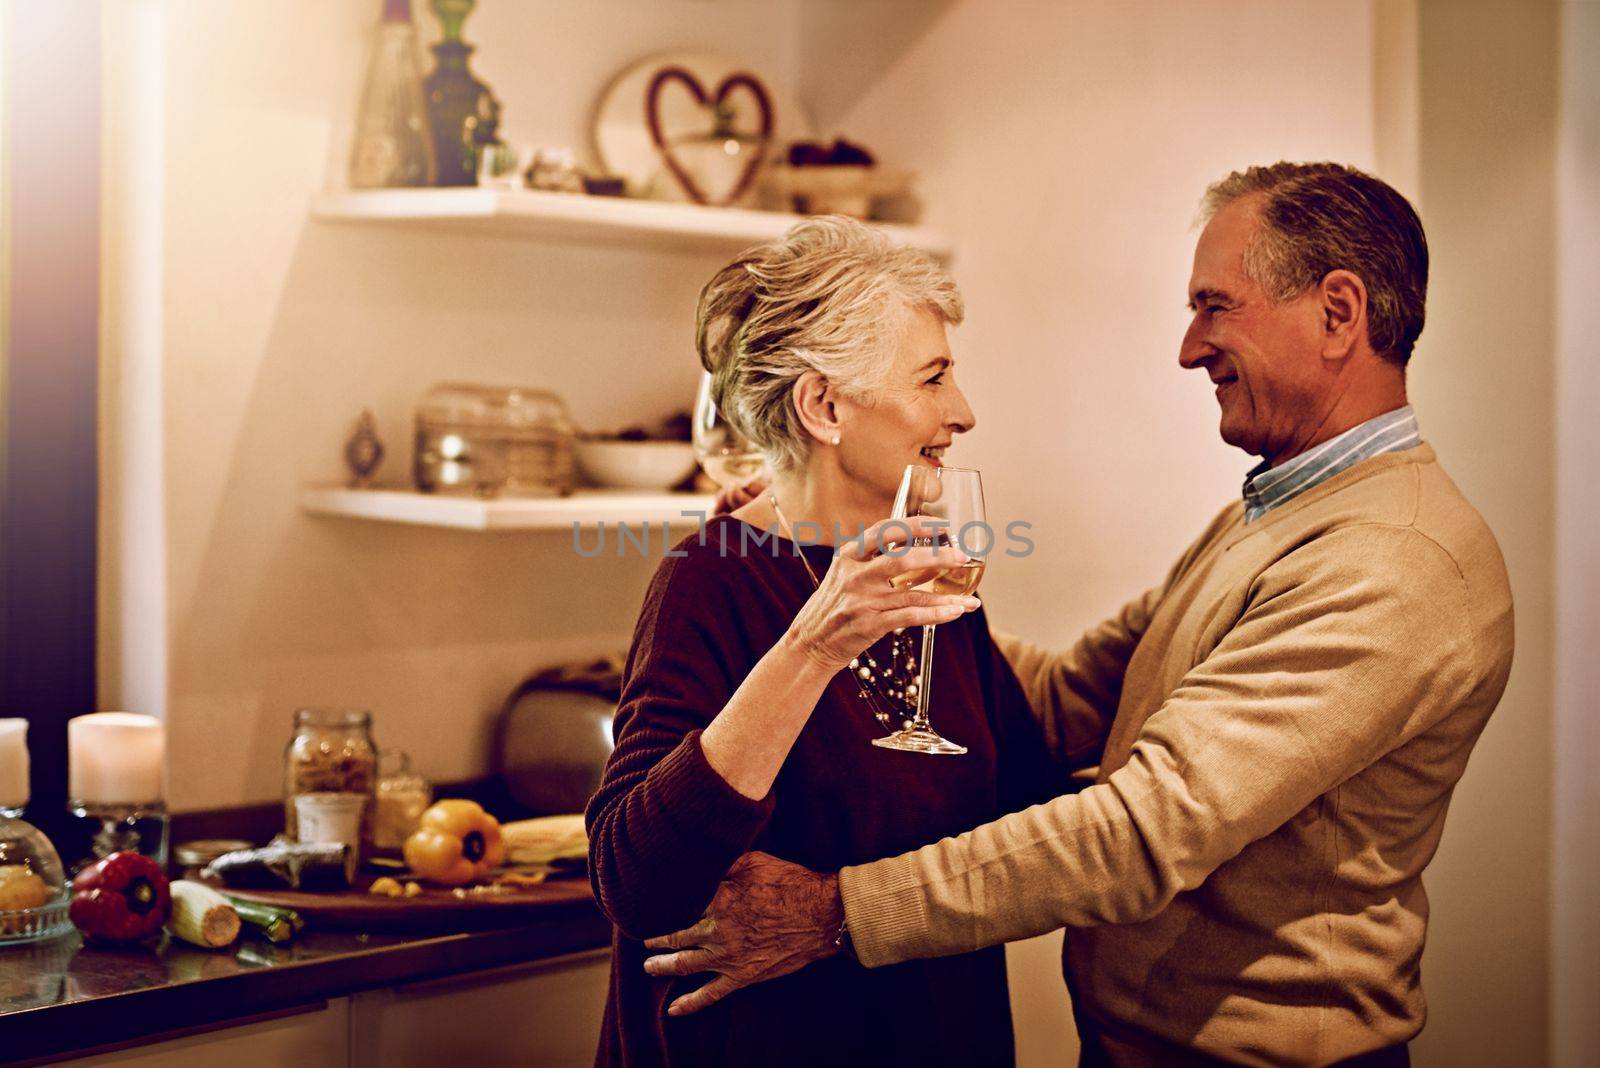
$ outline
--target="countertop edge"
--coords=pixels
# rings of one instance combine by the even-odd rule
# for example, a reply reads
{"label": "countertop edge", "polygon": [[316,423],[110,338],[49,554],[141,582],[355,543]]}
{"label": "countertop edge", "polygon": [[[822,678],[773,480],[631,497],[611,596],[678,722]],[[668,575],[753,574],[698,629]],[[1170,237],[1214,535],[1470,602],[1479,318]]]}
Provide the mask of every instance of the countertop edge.
{"label": "countertop edge", "polygon": [[318,1008],[331,999],[379,988],[462,975],[600,948],[610,944],[611,927],[592,902],[574,902],[557,907],[530,923],[507,928],[423,936],[413,942],[373,948],[334,957],[225,976],[164,985],[4,1014],[5,1054],[8,1063],[35,1063],[65,1056],[81,1056],[230,1025],[302,1008]]}

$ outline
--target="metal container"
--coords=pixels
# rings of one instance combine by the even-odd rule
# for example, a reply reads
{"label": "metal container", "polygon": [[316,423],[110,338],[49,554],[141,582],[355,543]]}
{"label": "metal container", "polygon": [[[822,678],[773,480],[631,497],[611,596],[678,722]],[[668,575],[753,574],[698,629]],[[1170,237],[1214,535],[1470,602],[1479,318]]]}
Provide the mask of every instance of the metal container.
{"label": "metal container", "polygon": [[493,747],[493,766],[511,811],[530,816],[581,812],[598,786],[612,747],[612,723],[620,693],[621,655],[586,664],[564,665],[542,671],[525,680],[506,700],[497,722]]}
{"label": "metal container", "polygon": [[568,495],[573,489],[575,429],[563,403],[555,394],[537,389],[440,383],[428,391],[417,409],[414,469],[416,487],[423,492],[480,497],[543,497]]}
{"label": "metal container", "polygon": [[202,839],[180,843],[173,848],[173,857],[186,879],[197,879],[202,870],[218,857],[227,853],[252,848],[253,843],[243,839]]}

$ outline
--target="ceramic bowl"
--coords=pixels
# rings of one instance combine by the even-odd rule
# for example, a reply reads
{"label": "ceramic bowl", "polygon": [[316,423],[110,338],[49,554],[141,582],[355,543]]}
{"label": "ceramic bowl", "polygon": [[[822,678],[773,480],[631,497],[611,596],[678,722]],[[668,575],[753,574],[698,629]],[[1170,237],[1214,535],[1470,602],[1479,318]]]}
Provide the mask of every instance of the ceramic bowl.
{"label": "ceramic bowl", "polygon": [[696,460],[692,445],[686,442],[663,441],[578,440],[575,457],[580,472],[590,481],[603,487],[651,490],[665,490],[681,482],[695,470]]}

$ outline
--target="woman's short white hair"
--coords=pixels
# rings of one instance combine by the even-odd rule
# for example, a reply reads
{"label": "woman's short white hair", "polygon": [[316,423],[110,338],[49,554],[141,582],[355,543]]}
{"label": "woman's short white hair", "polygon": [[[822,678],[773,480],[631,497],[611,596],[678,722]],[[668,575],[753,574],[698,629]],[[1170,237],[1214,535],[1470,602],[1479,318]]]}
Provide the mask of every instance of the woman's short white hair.
{"label": "woman's short white hair", "polygon": [[964,318],[963,302],[950,274],[926,253],[896,245],[879,230],[843,216],[826,216],[798,223],[780,240],[748,249],[719,271],[702,290],[698,306],[696,343],[701,363],[712,376],[712,395],[722,416],[763,451],[775,471],[803,465],[812,444],[791,399],[794,383],[805,371],[816,370],[847,397],[869,404],[884,384],[911,310],[922,307],[953,326]]}

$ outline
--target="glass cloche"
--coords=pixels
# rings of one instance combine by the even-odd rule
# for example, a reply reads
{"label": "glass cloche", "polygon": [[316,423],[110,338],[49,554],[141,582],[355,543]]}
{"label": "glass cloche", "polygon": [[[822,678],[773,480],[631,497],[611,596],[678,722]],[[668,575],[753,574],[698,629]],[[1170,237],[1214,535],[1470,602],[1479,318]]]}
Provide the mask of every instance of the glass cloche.
{"label": "glass cloche", "polygon": [[12,944],[53,938],[72,929],[67,910],[70,898],[62,864],[55,848],[41,831],[23,820],[0,816],[0,944]]}

